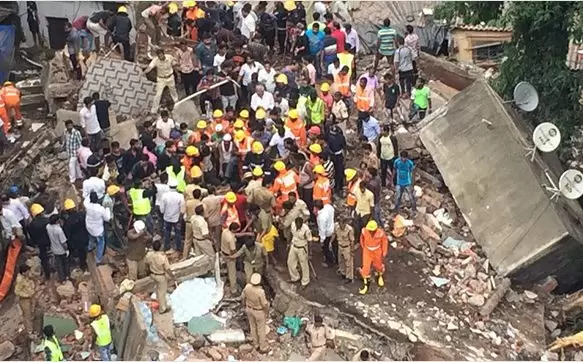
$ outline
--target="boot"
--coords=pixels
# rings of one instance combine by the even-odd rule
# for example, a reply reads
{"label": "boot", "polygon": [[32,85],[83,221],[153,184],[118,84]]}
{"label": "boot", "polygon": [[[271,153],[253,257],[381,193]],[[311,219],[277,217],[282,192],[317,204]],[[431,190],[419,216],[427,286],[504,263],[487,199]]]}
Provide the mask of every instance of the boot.
{"label": "boot", "polygon": [[367,293],[368,291],[368,278],[364,278],[363,281],[363,286],[360,290],[359,288],[359,294],[363,295]]}
{"label": "boot", "polygon": [[381,273],[377,273],[377,278],[378,276],[377,283],[379,287],[383,287],[384,286],[384,282],[383,275]]}

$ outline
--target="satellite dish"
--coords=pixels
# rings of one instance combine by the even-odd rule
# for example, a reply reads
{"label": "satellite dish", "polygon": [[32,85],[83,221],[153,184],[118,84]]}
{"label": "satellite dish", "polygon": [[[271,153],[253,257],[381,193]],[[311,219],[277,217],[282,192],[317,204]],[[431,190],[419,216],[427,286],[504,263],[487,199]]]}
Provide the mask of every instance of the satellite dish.
{"label": "satellite dish", "polygon": [[522,110],[526,112],[530,112],[534,111],[537,107],[539,103],[539,99],[538,94],[536,90],[530,83],[524,81],[520,81],[516,86],[513,93],[513,102]]}
{"label": "satellite dish", "polygon": [[538,125],[533,132],[532,137],[534,145],[542,152],[551,152],[557,149],[561,141],[561,134],[559,129],[553,124],[549,122],[545,122]]}
{"label": "satellite dish", "polygon": [[559,189],[561,193],[565,198],[573,200],[580,198],[583,194],[583,174],[581,171],[573,169],[569,169],[562,174],[559,179]]}

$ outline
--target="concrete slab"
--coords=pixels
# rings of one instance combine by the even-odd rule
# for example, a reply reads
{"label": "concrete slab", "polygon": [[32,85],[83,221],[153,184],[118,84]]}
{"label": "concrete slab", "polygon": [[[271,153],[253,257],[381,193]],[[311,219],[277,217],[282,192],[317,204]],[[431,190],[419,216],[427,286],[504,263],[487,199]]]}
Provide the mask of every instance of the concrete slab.
{"label": "concrete slab", "polygon": [[109,133],[110,138],[115,140],[119,142],[121,147],[126,149],[129,148],[129,144],[131,139],[138,139],[138,131],[136,127],[137,120],[130,119],[120,123],[113,124],[110,128]]}
{"label": "concrete slab", "polygon": [[198,317],[193,317],[188,323],[188,332],[193,335],[209,335],[215,331],[223,328],[223,324],[215,318],[210,314]]}
{"label": "concrete slab", "polygon": [[195,102],[199,102],[196,97],[193,101],[187,101],[176,106],[172,112],[175,122],[179,123],[184,122],[188,124],[189,128],[193,128],[196,122],[201,119],[201,114],[198,107]]}
{"label": "concrete slab", "polygon": [[55,334],[58,338],[62,338],[67,335],[72,334],[78,327],[76,321],[72,317],[64,316],[57,316],[45,314],[43,317],[43,327],[48,325],[52,325],[54,329]]}
{"label": "concrete slab", "polygon": [[304,361],[307,359],[301,355],[300,354],[296,352],[292,352],[288,358],[288,361]]}

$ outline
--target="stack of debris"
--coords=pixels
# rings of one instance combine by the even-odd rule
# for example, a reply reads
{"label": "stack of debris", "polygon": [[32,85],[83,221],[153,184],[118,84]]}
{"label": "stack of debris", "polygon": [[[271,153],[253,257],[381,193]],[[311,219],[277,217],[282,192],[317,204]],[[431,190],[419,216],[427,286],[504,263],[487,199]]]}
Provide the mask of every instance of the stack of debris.
{"label": "stack of debris", "polygon": [[76,104],[76,92],[78,85],[71,77],[71,67],[69,57],[63,52],[56,52],[48,64],[43,70],[41,76],[41,82],[44,88],[44,95],[49,107],[49,113],[54,114],[61,103],[67,102],[70,106],[64,105],[64,108],[73,109],[71,105]]}

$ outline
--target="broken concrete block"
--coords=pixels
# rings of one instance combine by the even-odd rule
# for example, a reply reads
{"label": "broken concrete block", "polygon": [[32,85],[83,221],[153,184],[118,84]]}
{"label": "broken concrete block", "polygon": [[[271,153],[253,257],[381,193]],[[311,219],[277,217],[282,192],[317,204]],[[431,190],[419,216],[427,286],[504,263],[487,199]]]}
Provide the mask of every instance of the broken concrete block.
{"label": "broken concrete block", "polygon": [[465,267],[464,272],[464,277],[467,278],[474,278],[476,275],[476,267],[471,263],[470,263]]}
{"label": "broken concrete block", "polygon": [[214,343],[220,344],[221,343],[240,343],[245,341],[245,335],[242,329],[224,329],[215,331],[208,336],[208,339]]}
{"label": "broken concrete block", "polygon": [[214,346],[211,347],[210,346],[206,352],[206,353],[212,360],[216,361],[220,361],[224,360],[223,356],[219,348]]}
{"label": "broken concrete block", "polygon": [[253,352],[254,351],[254,347],[252,345],[248,344],[242,344],[238,349],[240,355],[239,358],[241,358],[241,356],[244,356],[249,354]]}
{"label": "broken concrete block", "polygon": [[419,235],[413,233],[405,236],[405,240],[413,247],[416,249],[421,250],[425,244],[421,238],[420,239]]}
{"label": "broken concrete block", "polygon": [[441,202],[437,200],[426,194],[423,194],[421,198],[421,200],[433,207],[433,208],[438,209],[441,207]]}
{"label": "broken concrete block", "polygon": [[558,281],[552,276],[547,276],[545,279],[538,283],[537,288],[543,292],[547,293],[551,294],[550,293],[558,287]]}
{"label": "broken concrete block", "polygon": [[337,338],[341,338],[346,339],[353,341],[357,341],[361,339],[362,337],[359,335],[354,334],[343,330],[337,329],[335,331],[335,335]]}
{"label": "broken concrete block", "polygon": [[397,139],[399,150],[410,150],[418,148],[417,143],[418,136],[411,133],[403,129],[403,131],[400,130],[394,134]]}
{"label": "broken concrete block", "polygon": [[0,360],[5,361],[9,359],[15,352],[15,347],[13,343],[9,341],[4,341],[4,342],[0,344]]}
{"label": "broken concrete block", "polygon": [[545,326],[549,332],[553,332],[558,326],[558,323],[554,321],[549,320],[545,320],[544,322]]}
{"label": "broken concrete block", "polygon": [[62,299],[64,299],[71,300],[76,293],[76,289],[72,283],[72,282],[68,280],[63,284],[57,286],[56,291],[57,295]]}
{"label": "broken concrete block", "polygon": [[468,299],[468,303],[474,306],[479,307],[483,306],[485,302],[485,300],[483,296],[481,295],[475,295],[469,298]]}
{"label": "broken concrete block", "polygon": [[440,239],[439,235],[429,227],[426,225],[420,225],[420,234],[421,238],[425,241],[429,241],[431,239],[439,241]]}

